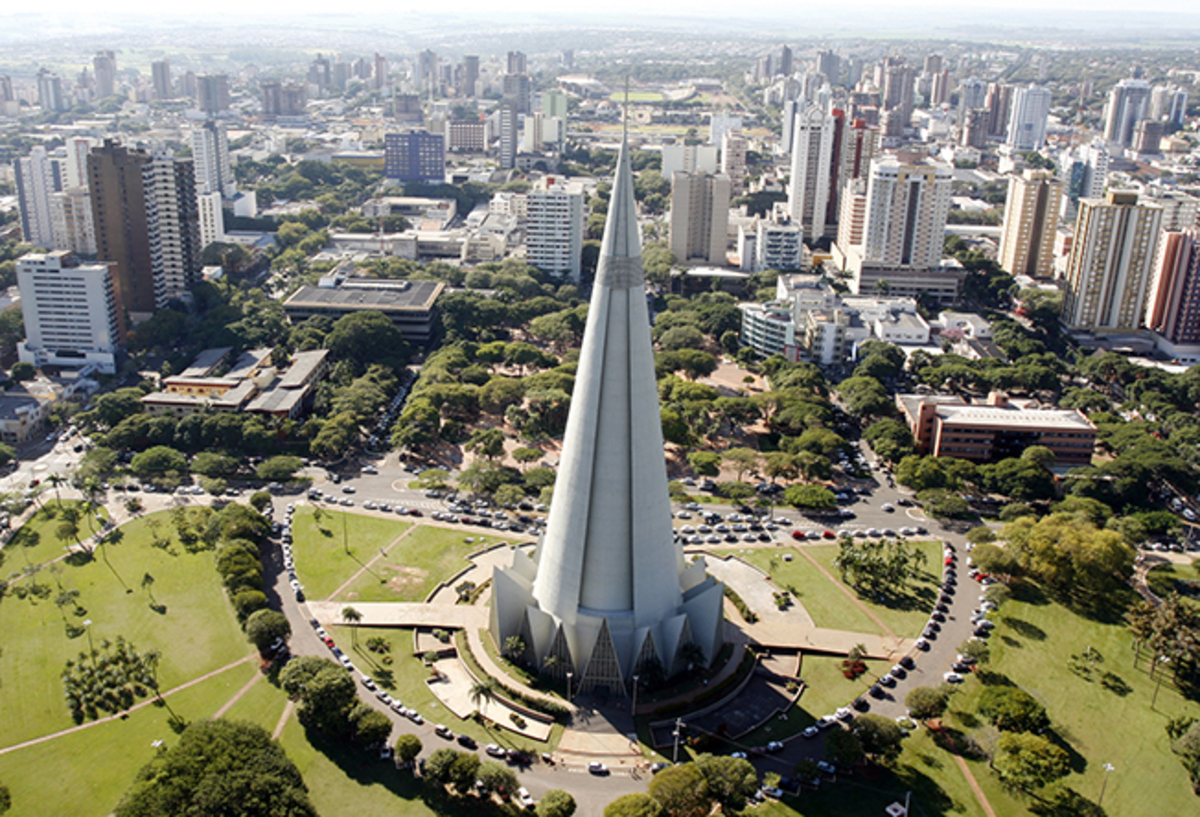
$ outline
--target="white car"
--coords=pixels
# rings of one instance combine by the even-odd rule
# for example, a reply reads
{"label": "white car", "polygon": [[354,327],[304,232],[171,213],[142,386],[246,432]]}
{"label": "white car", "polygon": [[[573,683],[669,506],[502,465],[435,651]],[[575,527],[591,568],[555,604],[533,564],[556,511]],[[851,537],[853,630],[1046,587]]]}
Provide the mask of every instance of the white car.
{"label": "white car", "polygon": [[955,684],[963,682],[963,677],[957,673],[952,671],[944,674],[943,678],[945,682]]}
{"label": "white car", "polygon": [[527,808],[534,806],[535,802],[527,789],[523,786],[520,786],[517,792],[517,796],[522,806]]}

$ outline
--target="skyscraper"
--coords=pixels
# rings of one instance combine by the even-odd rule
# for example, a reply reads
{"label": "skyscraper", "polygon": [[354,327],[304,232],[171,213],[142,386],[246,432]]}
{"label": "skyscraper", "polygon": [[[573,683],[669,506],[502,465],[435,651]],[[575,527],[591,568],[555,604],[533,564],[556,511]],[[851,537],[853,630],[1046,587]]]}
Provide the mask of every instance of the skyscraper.
{"label": "skyscraper", "polygon": [[116,94],[117,63],[115,53],[110,50],[102,50],[97,53],[93,60],[93,66],[96,88],[96,98],[101,99],[110,97]]}
{"label": "skyscraper", "polygon": [[478,55],[466,55],[463,59],[463,83],[462,92],[464,96],[471,97],[476,96],[477,86],[480,70],[480,59]]}
{"label": "skyscraper", "polygon": [[515,549],[512,566],[494,570],[490,626],[498,644],[518,635],[525,646],[525,660],[559,678],[570,672],[580,693],[602,690],[623,697],[633,676],[653,663],[669,676],[686,669],[693,643],[710,663],[723,641],[723,586],[706,576],[703,558],[687,561],[672,529],[648,309],[640,253],[640,238],[627,145],[623,145],[619,157],[547,529],[532,557]]}
{"label": "skyscraper", "polygon": [[1001,268],[1013,275],[1026,275],[1036,278],[1048,279],[1053,277],[1054,265],[1054,243],[1063,187],[1051,171],[1027,169],[1021,176],[1010,176],[998,260]]}
{"label": "skyscraper", "polygon": [[70,105],[63,92],[61,78],[55,74],[49,73],[44,69],[40,69],[37,75],[38,104],[45,111],[64,111],[69,109]]}
{"label": "skyscraper", "polygon": [[952,170],[949,166],[912,155],[898,155],[872,160],[869,177],[863,241],[863,258],[866,263],[897,269],[925,269],[937,267],[941,261],[947,215],[949,210],[952,184]]}
{"label": "skyscraper", "polygon": [[17,159],[15,176],[21,220],[22,232],[26,242],[43,249],[54,249],[55,245],[50,206],[51,195],[62,189],[61,169],[47,154],[44,147],[34,146],[28,157]]}
{"label": "skyscraper", "polygon": [[1011,109],[1011,101],[1013,86],[1002,83],[994,82],[989,84],[985,104],[988,114],[988,138],[1001,139],[1006,136],[1008,119]]}
{"label": "skyscraper", "polygon": [[528,194],[526,230],[527,263],[543,271],[552,273],[572,283],[580,281],[584,224],[584,195],[582,183],[554,176],[545,176],[537,181]]}
{"label": "skyscraper", "polygon": [[818,50],[816,58],[816,69],[825,76],[831,85],[837,85],[841,75],[841,62],[839,56],[831,50]]}
{"label": "skyscraper", "polygon": [[506,99],[498,106],[497,121],[499,132],[498,146],[499,150],[499,164],[502,169],[510,169],[515,167],[518,141],[518,124],[516,105],[513,101]]}
{"label": "skyscraper", "polygon": [[792,73],[793,59],[793,50],[788,46],[784,44],[781,48],[780,55],[776,68],[776,72],[786,77]]}
{"label": "skyscraper", "polygon": [[17,346],[20,359],[38,366],[51,365],[73,367],[95,364],[104,373],[114,374],[117,348],[124,338],[124,329],[116,300],[113,278],[108,264],[101,263],[83,264],[68,251],[23,255],[17,262],[17,277],[27,338]]}
{"label": "skyscraper", "polygon": [[827,234],[827,213],[831,192],[835,129],[835,117],[818,106],[811,105],[797,113],[793,130],[793,145],[788,206],[791,218],[801,226],[810,243]]}
{"label": "skyscraper", "polygon": [[1072,328],[1114,331],[1129,331],[1141,327],[1146,309],[1162,218],[1162,207],[1139,202],[1137,192],[1109,190],[1104,199],[1080,199],[1077,225],[1065,275],[1066,289],[1062,313],[1062,320]]}
{"label": "skyscraper", "polygon": [[962,123],[968,111],[987,107],[988,83],[975,77],[969,77],[961,82],[959,89],[959,122]]}
{"label": "skyscraper", "polygon": [[389,86],[389,65],[386,57],[376,52],[374,56],[374,65],[372,78],[373,86],[376,90],[381,90]]}
{"label": "skyscraper", "polygon": [[888,136],[903,136],[903,129],[910,126],[914,101],[914,91],[915,73],[912,67],[905,64],[903,58],[896,57],[885,60],[882,106],[884,113],[891,114],[887,118]]}
{"label": "skyscraper", "polygon": [[209,120],[201,126],[191,130],[190,139],[195,172],[196,191],[200,196],[216,192],[227,199],[232,199],[236,194],[236,183],[231,164],[226,129],[224,124]]}
{"label": "skyscraper", "polygon": [[89,154],[88,168],[98,259],[111,263],[118,308],[136,322],[147,318],[173,298],[187,299],[190,288],[199,280],[201,248],[192,160],[177,160],[127,148],[110,139]]}
{"label": "skyscraper", "polygon": [[55,249],[66,250],[93,257],[96,252],[95,234],[91,206],[90,194],[86,187],[74,186],[50,195],[50,215],[54,240],[52,245]]}
{"label": "skyscraper", "polygon": [[208,114],[216,114],[228,110],[230,106],[230,98],[228,76],[224,74],[202,75],[196,77],[197,87],[196,97],[198,110]]}
{"label": "skyscraper", "polygon": [[532,114],[532,86],[529,75],[523,74],[505,74],[502,79],[502,92],[504,99],[512,102],[518,114]]}
{"label": "skyscraper", "polygon": [[676,172],[672,177],[671,209],[669,227],[669,247],[681,262],[700,262],[722,266],[726,265],[726,248],[728,240],[729,203],[731,195],[730,179],[724,174],[711,175],[701,172],[694,173]]}
{"label": "skyscraper", "polygon": [[527,59],[524,53],[517,51],[511,51],[507,53],[506,69],[506,73],[511,74],[527,74]]}
{"label": "skyscraper", "polygon": [[412,130],[402,133],[389,133],[385,135],[384,156],[385,160],[384,177],[394,181],[442,183],[445,179],[445,135],[430,133],[424,130]]}
{"label": "skyscraper", "polygon": [[1051,92],[1045,88],[1031,85],[1027,87],[1017,89],[1013,97],[1007,132],[1007,144],[1018,150],[1031,151],[1040,150],[1045,142],[1047,123],[1051,102]]}
{"label": "skyscraper", "polygon": [[721,172],[729,177],[733,194],[740,195],[744,192],[748,146],[748,140],[739,132],[731,132],[725,134],[722,145],[721,156]]}
{"label": "skyscraper", "polygon": [[1062,154],[1060,161],[1060,173],[1065,185],[1063,205],[1063,217],[1074,219],[1077,212],[1078,201],[1082,198],[1102,198],[1107,182],[1109,154],[1103,143],[1098,141],[1089,145],[1082,145]]}
{"label": "skyscraper", "polygon": [[1200,344],[1200,229],[1193,227],[1183,231],[1162,233],[1155,269],[1150,306],[1147,312],[1145,325],[1173,345],[1186,344]]}
{"label": "skyscraper", "polygon": [[1107,142],[1116,143],[1124,147],[1131,146],[1137,121],[1146,117],[1149,109],[1151,89],[1148,81],[1137,79],[1123,79],[1111,90],[1105,112],[1105,124],[1104,137]]}
{"label": "skyscraper", "polygon": [[167,59],[151,62],[152,82],[155,98],[159,100],[169,99],[173,97],[170,64]]}

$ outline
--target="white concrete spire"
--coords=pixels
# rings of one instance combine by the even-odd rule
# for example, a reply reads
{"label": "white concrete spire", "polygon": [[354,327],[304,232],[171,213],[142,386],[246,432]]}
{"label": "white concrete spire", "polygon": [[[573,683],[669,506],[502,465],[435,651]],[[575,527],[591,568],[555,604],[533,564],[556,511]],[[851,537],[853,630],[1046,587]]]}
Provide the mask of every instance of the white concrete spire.
{"label": "white concrete spire", "polygon": [[625,680],[648,659],[657,660],[668,674],[679,665],[679,649],[685,641],[696,642],[710,659],[720,645],[722,587],[704,576],[703,560],[687,565],[673,531],[638,224],[627,145],[623,142],[619,155],[548,524],[533,561],[518,555],[509,571],[497,571],[492,620],[498,641],[515,634],[526,640],[529,659],[539,667],[549,654],[557,655],[559,666],[573,667],[583,691],[599,685],[623,693]]}

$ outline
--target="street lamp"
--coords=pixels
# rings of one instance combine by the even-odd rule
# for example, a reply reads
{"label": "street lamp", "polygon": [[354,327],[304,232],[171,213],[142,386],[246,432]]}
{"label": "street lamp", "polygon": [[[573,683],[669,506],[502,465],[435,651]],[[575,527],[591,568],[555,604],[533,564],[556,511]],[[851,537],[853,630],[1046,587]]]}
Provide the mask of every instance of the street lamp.
{"label": "street lamp", "polygon": [[1105,792],[1109,773],[1115,770],[1115,767],[1109,763],[1104,763],[1102,768],[1104,769],[1105,775],[1103,779],[1102,786],[1096,805],[1096,814],[1101,815],[1101,806]]}
{"label": "street lamp", "polygon": [[96,660],[94,648],[93,637],[91,631],[92,619],[85,619],[83,624],[89,640],[89,653],[91,656],[94,668],[96,664]]}
{"label": "street lamp", "polygon": [[636,673],[632,678],[633,686],[633,691],[631,709],[631,716],[636,716],[636,710],[638,686],[639,677]]}
{"label": "street lamp", "polygon": [[[1158,671],[1158,677],[1151,705],[1152,710],[1154,709],[1162,681],[1162,676],[1166,669],[1160,668]],[[1166,664],[1170,662],[1170,657],[1166,656],[1160,656],[1157,660],[1159,664]]]}
{"label": "street lamp", "polygon": [[678,762],[678,755],[679,741],[684,724],[681,718],[676,718],[675,728],[672,734],[674,742],[673,747],[672,763],[675,764]]}
{"label": "street lamp", "polygon": [[567,688],[567,699],[570,703],[571,699],[572,701],[571,688],[573,677],[573,672],[566,672]]}

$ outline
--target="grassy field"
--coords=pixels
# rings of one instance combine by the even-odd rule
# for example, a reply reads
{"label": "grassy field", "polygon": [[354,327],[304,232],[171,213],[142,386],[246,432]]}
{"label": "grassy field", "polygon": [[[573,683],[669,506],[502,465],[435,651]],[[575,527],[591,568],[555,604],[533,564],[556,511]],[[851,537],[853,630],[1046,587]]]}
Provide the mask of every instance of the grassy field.
{"label": "grassy field", "polygon": [[[662,93],[654,91],[631,91],[629,94],[629,101],[633,103],[644,102],[659,102],[663,101],[664,97]],[[625,95],[623,91],[610,93],[610,100],[618,103],[624,101]]]}
{"label": "grassy field", "polygon": [[1167,564],[1153,568],[1147,575],[1147,584],[1158,596],[1163,597],[1177,591],[1186,602],[1195,605],[1200,605],[1200,559],[1188,565]]}
{"label": "grassy field", "polygon": [[56,530],[62,521],[59,512],[61,508],[72,507],[79,510],[79,523],[78,536],[80,540],[88,538],[98,527],[94,516],[110,517],[107,510],[98,506],[89,517],[84,509],[85,503],[75,500],[60,501],[50,498],[13,536],[12,540],[0,549],[0,573],[6,576],[20,572],[27,567],[47,563],[68,553],[68,547],[76,545],[75,535],[60,539]]}
{"label": "grassy field", "polygon": [[314,599],[327,598],[389,544],[412,527],[411,523],[379,516],[344,512],[301,505],[295,510],[293,524],[293,550],[297,572],[308,596]]}
{"label": "grassy field", "polygon": [[[751,549],[744,558],[769,573],[775,584],[783,588],[794,589],[797,601],[802,604],[818,627],[831,628],[857,632],[884,634],[880,626],[848,599],[838,583],[825,576],[794,547],[779,549]],[[783,560],[783,555],[791,553],[792,559],[789,563]],[[806,546],[806,551],[812,552],[820,548]]]}
{"label": "grassy field", "polygon": [[[1102,623],[1082,617],[1030,590],[1004,605],[992,644],[991,676],[981,676],[992,683],[1013,683],[1036,697],[1047,708],[1056,738],[1072,753],[1074,772],[1063,783],[1094,801],[1103,783],[1105,762],[1113,765],[1103,804],[1107,815],[1195,814],[1198,806],[1185,770],[1170,751],[1164,727],[1170,717],[1183,714],[1200,715],[1196,702],[1186,701],[1168,680],[1161,687],[1154,711],[1150,706],[1156,684],[1149,677],[1146,656],[1135,668],[1130,637],[1121,623]],[[952,701],[950,722],[987,746],[995,735],[981,727],[972,713],[984,686],[979,677],[972,677]],[[974,764],[975,774],[1001,815],[1026,815],[1028,803],[1010,797],[983,763]],[[1080,655],[1089,646],[1103,657],[1086,676],[1072,670],[1071,655]]]}
{"label": "grassy field", "polygon": [[387,557],[373,565],[371,573],[365,573],[336,598],[340,601],[423,601],[439,582],[444,581],[468,566],[466,556],[505,539],[498,536],[486,536],[430,525],[421,525],[389,552]]}
{"label": "grassy field", "polygon": [[[122,636],[140,651],[160,649],[159,681],[166,690],[243,657],[251,651],[228,604],[215,569],[213,552],[187,553],[173,538],[174,529],[166,512],[130,522],[119,529],[120,541],[104,545],[93,561],[65,560],[40,572],[35,578],[45,597],[18,598],[12,588],[0,604],[0,632],[5,632],[0,664],[3,692],[0,696],[0,723],[4,723],[0,744],[9,745],[73,726],[73,722],[64,702],[60,676],[66,661],[89,649],[89,635],[98,648],[102,640]],[[172,533],[172,546],[166,549],[152,547],[148,520],[161,519],[163,534]],[[54,600],[69,591],[77,591],[78,610],[70,603],[59,609]],[[92,622],[86,633],[69,637],[68,625],[81,628],[85,619]],[[144,584],[146,575],[153,578],[152,584]],[[162,612],[150,609],[155,603]]]}
{"label": "grassy field", "polygon": [[224,719],[250,721],[262,727],[269,732],[273,732],[283,711],[287,701],[285,693],[263,676],[251,688],[222,715]]}
{"label": "grassy field", "polygon": [[[0,756],[0,778],[11,790],[14,805],[7,817],[44,817],[48,815],[70,815],[74,817],[101,817],[110,814],[138,771],[154,755],[153,740],[164,740],[171,746],[178,738],[166,723],[171,713],[167,708],[148,706],[130,714],[127,718],[102,724]],[[191,721],[208,718],[241,689],[257,670],[256,664],[246,662],[168,698],[170,710]],[[6,686],[5,699],[11,697]]]}
{"label": "grassy field", "polygon": [[[917,637],[927,622],[938,595],[942,557],[942,548],[939,542],[925,541],[913,543],[926,554],[926,566],[921,575],[906,588],[904,593],[891,598],[877,600],[855,593],[858,598],[882,621],[898,635],[908,637]],[[840,577],[833,563],[838,553],[837,545],[807,546],[807,551],[833,576]]]}

